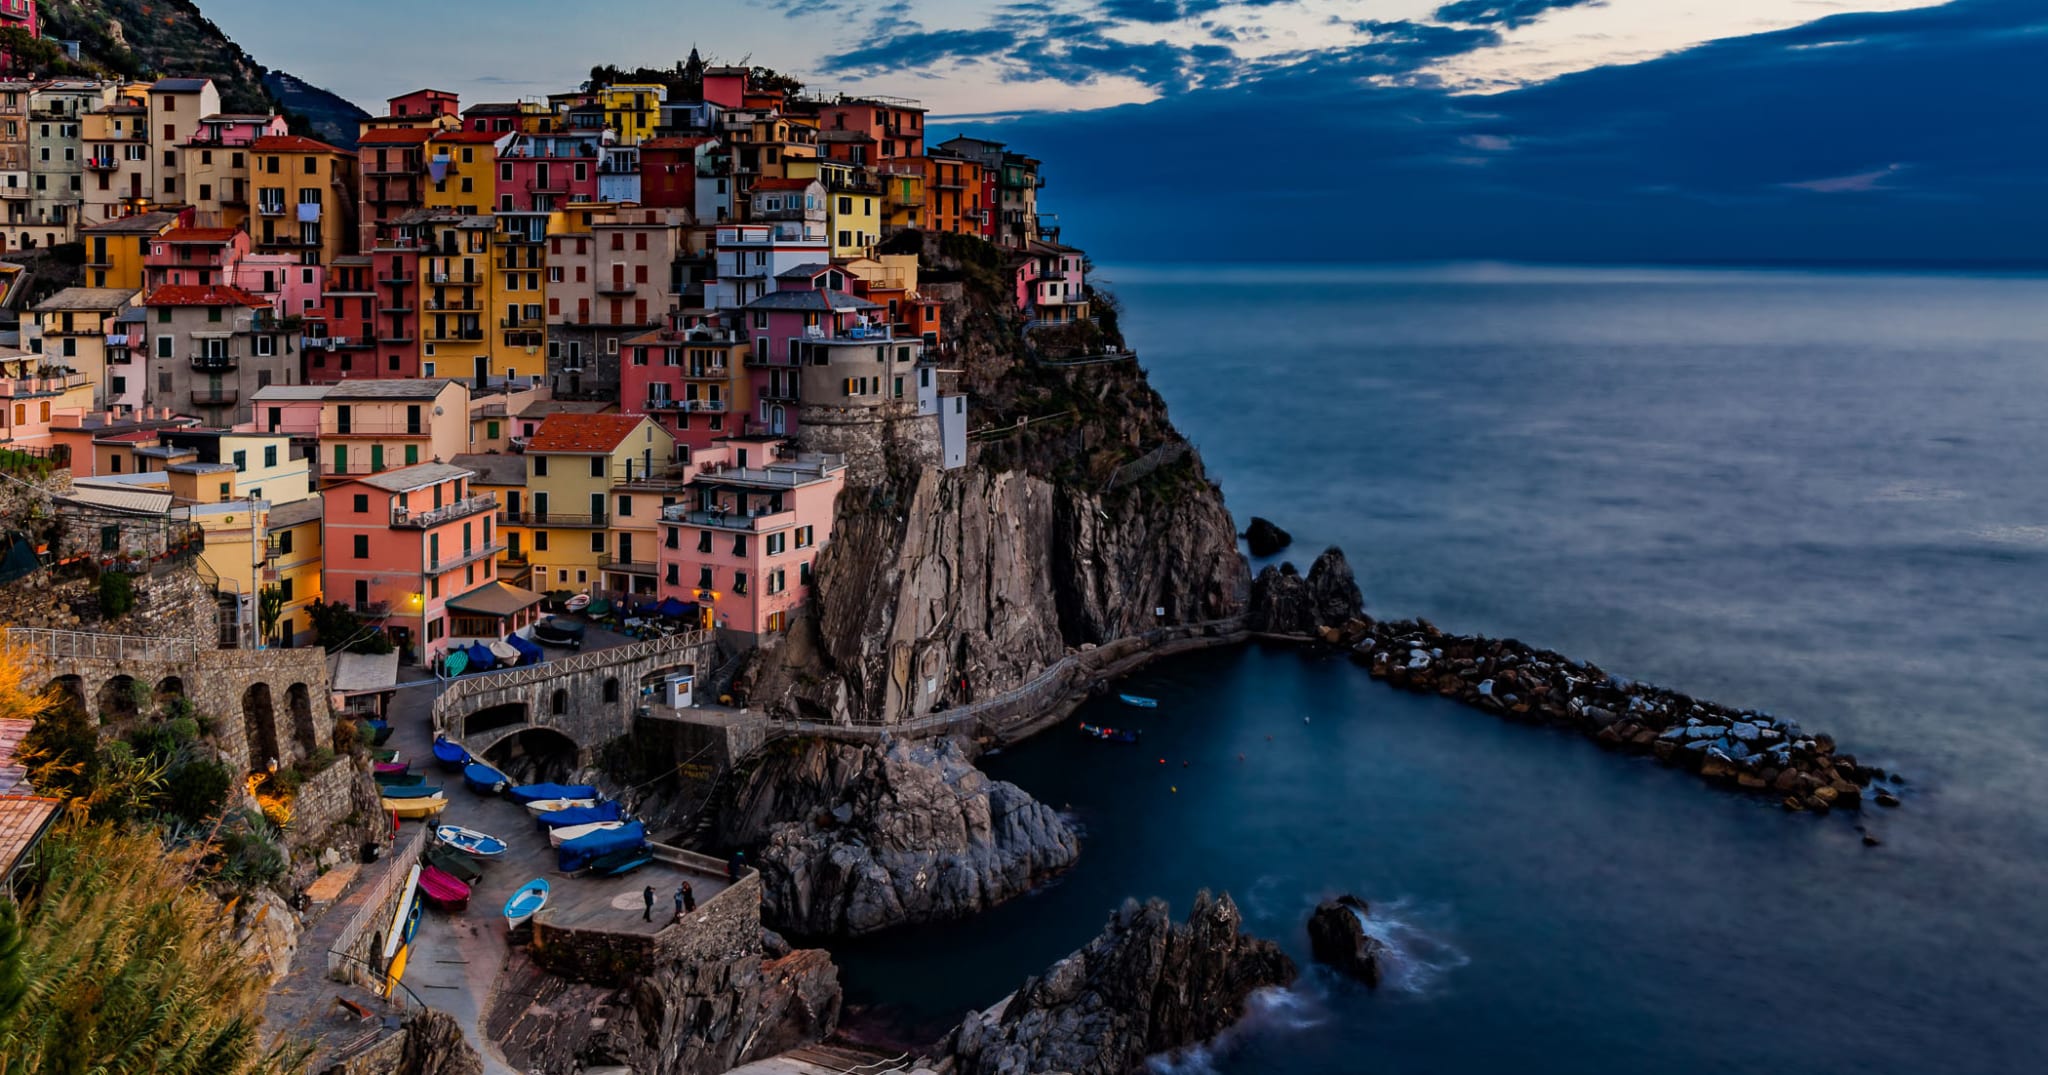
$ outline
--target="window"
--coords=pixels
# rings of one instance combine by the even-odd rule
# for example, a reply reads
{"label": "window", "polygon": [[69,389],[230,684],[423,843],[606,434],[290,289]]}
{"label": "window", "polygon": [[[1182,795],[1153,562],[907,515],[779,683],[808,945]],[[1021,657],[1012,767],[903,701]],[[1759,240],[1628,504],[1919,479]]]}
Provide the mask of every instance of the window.
{"label": "window", "polygon": [[[161,359],[169,359],[173,357],[174,338],[167,335],[161,335],[156,338],[156,356]],[[164,385],[163,391],[169,391],[168,385]],[[168,309],[162,312],[168,313]]]}
{"label": "window", "polygon": [[245,450],[237,450],[232,453],[232,463],[235,469],[239,472],[245,472],[247,468],[247,454]]}
{"label": "window", "polygon": [[746,534],[735,534],[733,538],[732,553],[737,556],[742,556],[746,555],[747,549]]}
{"label": "window", "polygon": [[813,543],[814,526],[803,526],[795,529],[795,547],[799,549],[811,547]]}
{"label": "window", "polygon": [[632,506],[633,502],[631,497],[623,495],[618,498],[618,514],[622,517],[630,517],[632,514]]}
{"label": "window", "polygon": [[780,594],[786,589],[786,575],[782,569],[776,569],[766,576],[767,593],[772,594]]}
{"label": "window", "polygon": [[294,578],[282,578],[279,583],[279,593],[281,600],[288,603],[294,599]]}
{"label": "window", "polygon": [[708,590],[712,589],[714,584],[713,575],[713,571],[709,566],[700,567],[698,582],[698,589]]}
{"label": "window", "polygon": [[592,477],[605,477],[604,462],[603,457],[599,456],[594,456],[589,459],[589,475]]}
{"label": "window", "polygon": [[602,700],[606,703],[616,703],[619,698],[619,684],[617,678],[608,678],[603,682],[602,693]]}
{"label": "window", "polygon": [[765,539],[766,553],[771,556],[782,554],[785,550],[786,535],[778,533],[768,535]]}
{"label": "window", "polygon": [[812,584],[814,577],[811,563],[809,561],[800,564],[800,578],[799,585],[808,586]]}
{"label": "window", "polygon": [[548,536],[546,531],[541,530],[533,532],[533,547],[536,552],[543,552],[548,550]]}
{"label": "window", "polygon": [[360,560],[369,560],[369,539],[367,535],[354,535],[353,540],[353,558]]}
{"label": "window", "polygon": [[277,464],[277,449],[274,445],[264,447],[264,465],[266,468],[275,467]]}
{"label": "window", "polygon": [[557,689],[553,694],[551,700],[551,711],[553,715],[559,716],[566,715],[568,708],[568,692],[564,689]]}
{"label": "window", "polygon": [[357,514],[366,514],[369,510],[369,497],[365,494],[355,494],[352,499],[352,510]]}
{"label": "window", "polygon": [[698,538],[697,551],[701,553],[710,553],[712,549],[712,533],[708,530],[699,531]]}
{"label": "window", "polygon": [[590,549],[592,552],[603,553],[605,550],[605,533],[601,531],[597,532],[593,532],[590,536]]}
{"label": "window", "polygon": [[538,477],[543,477],[548,475],[548,458],[545,456],[530,456],[533,466],[533,474]]}
{"label": "window", "polygon": [[255,357],[270,357],[274,355],[275,345],[275,338],[270,336],[256,336],[253,340]]}
{"label": "window", "polygon": [[290,555],[293,549],[293,531],[285,530],[277,536],[277,550],[280,555]]}
{"label": "window", "polygon": [[746,573],[742,571],[734,572],[733,593],[740,595],[745,595],[748,591],[748,582]]}
{"label": "window", "polygon": [[680,572],[678,564],[671,562],[666,565],[665,584],[672,586],[676,586],[680,585]]}

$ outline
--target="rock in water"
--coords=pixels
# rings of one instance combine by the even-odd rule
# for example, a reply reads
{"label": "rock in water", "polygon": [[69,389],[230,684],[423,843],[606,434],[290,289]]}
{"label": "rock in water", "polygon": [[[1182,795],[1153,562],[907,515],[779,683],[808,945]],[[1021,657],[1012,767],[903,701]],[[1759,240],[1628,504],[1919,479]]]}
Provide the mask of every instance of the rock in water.
{"label": "rock in water", "polygon": [[1244,534],[1250,554],[1257,558],[1265,558],[1276,554],[1291,544],[1292,538],[1290,534],[1265,518],[1253,516]]}
{"label": "rock in water", "polygon": [[942,1059],[956,1075],[1019,1075],[1054,1071],[1083,1075],[1118,1075],[1138,1069],[1144,1058],[1210,1039],[1241,1017],[1254,990],[1293,982],[1297,969],[1274,943],[1240,933],[1241,913],[1227,894],[1216,898],[1200,892],[1185,924],[1175,924],[1164,901],[1126,902],[1094,941],[1026,982],[1012,995],[988,1011],[970,1013],[941,1046]]}
{"label": "rock in water", "polygon": [[1381,979],[1380,961],[1385,953],[1385,945],[1365,931],[1362,916],[1368,913],[1367,903],[1348,894],[1322,902],[1311,915],[1307,926],[1313,958],[1375,987]]}
{"label": "rock in water", "polygon": [[1246,624],[1251,631],[1281,634],[1309,635],[1325,627],[1340,627],[1361,614],[1364,599],[1342,550],[1333,546],[1316,558],[1305,580],[1291,562],[1263,568],[1252,583]]}
{"label": "rock in water", "polygon": [[1077,837],[1057,813],[1012,784],[989,779],[969,762],[957,743],[943,739],[935,743],[894,742],[885,750],[816,740],[770,758],[749,778],[719,832],[725,844],[759,848],[749,855],[763,875],[764,918],[771,926],[807,936],[857,935],[908,924],[966,917],[1026,891],[1040,878],[1072,863],[1080,851]]}
{"label": "rock in water", "polygon": [[1341,549],[1332,545],[1317,557],[1307,576],[1306,587],[1317,627],[1342,625],[1362,612],[1364,605],[1363,595]]}

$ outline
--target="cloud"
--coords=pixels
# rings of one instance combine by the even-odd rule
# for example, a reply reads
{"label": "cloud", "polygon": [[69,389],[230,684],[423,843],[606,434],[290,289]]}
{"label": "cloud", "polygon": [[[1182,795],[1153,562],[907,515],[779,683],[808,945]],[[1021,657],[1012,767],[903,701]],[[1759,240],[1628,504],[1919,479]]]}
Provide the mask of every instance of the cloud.
{"label": "cloud", "polygon": [[1605,6],[1606,0],[1454,0],[1437,8],[1433,14],[1434,19],[1442,22],[1506,27],[1512,29],[1534,22],[1550,11],[1574,7]]}
{"label": "cloud", "polygon": [[1892,164],[1876,170],[1828,178],[1783,183],[1784,187],[1819,193],[1841,193],[1848,192],[1863,193],[1891,189],[1882,182],[1902,170],[1902,165]]}

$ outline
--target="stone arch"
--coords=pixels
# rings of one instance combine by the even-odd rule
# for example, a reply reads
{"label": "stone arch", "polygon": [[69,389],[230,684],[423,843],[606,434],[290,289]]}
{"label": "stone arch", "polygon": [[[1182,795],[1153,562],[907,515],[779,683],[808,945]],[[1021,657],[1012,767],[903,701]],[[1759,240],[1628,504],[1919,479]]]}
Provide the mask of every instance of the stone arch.
{"label": "stone arch", "polygon": [[59,704],[70,704],[81,712],[90,712],[82,676],[73,674],[54,677],[45,688],[58,696]]}
{"label": "stone arch", "polygon": [[157,682],[155,689],[156,702],[159,708],[168,709],[174,702],[188,698],[183,678],[176,675],[168,675]]}
{"label": "stone arch", "polygon": [[580,767],[581,752],[577,742],[561,732],[547,727],[530,727],[511,734],[492,744],[483,751],[483,758],[518,782],[551,781],[568,781]]}
{"label": "stone arch", "polygon": [[568,693],[566,689],[557,688],[552,694],[550,706],[550,715],[557,716],[565,716],[568,712]]}
{"label": "stone arch", "polygon": [[242,699],[245,739],[249,752],[249,764],[252,771],[267,770],[273,758],[282,764],[274,703],[268,684],[259,682],[251,685],[243,692]]}
{"label": "stone arch", "polygon": [[619,700],[619,680],[615,677],[608,677],[602,683],[602,701],[607,704],[616,704]]}
{"label": "stone arch", "polygon": [[137,680],[126,674],[116,674],[103,682],[96,694],[95,700],[100,722],[105,723],[120,721],[132,721],[141,715],[137,697]]}
{"label": "stone arch", "polygon": [[501,728],[527,723],[529,717],[527,704],[523,701],[514,701],[488,707],[469,714],[463,722],[463,737],[468,738]]}
{"label": "stone arch", "polygon": [[292,683],[287,690],[287,704],[290,712],[293,738],[302,751],[309,754],[316,750],[319,744],[310,691],[304,683]]}

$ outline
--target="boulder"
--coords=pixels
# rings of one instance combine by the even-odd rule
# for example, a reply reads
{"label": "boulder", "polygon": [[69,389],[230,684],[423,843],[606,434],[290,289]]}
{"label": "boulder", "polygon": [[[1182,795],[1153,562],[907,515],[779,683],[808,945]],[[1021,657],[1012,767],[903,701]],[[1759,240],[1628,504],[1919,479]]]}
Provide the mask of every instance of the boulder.
{"label": "boulder", "polygon": [[1306,580],[1307,595],[1316,625],[1342,625],[1358,617],[1365,606],[1363,595],[1341,549],[1332,546],[1319,555],[1312,565]]}
{"label": "boulder", "polygon": [[1316,627],[1314,608],[1306,583],[1292,563],[1284,563],[1276,567],[1269,565],[1261,570],[1252,582],[1247,613],[1247,627],[1250,631],[1276,634],[1307,635]]}
{"label": "boulder", "polygon": [[1292,538],[1290,534],[1265,518],[1253,516],[1244,534],[1250,556],[1262,558],[1273,556],[1290,545]]}
{"label": "boulder", "polygon": [[1384,944],[1366,932],[1363,919],[1370,911],[1366,902],[1347,894],[1318,904],[1308,921],[1307,928],[1313,958],[1371,986],[1377,986],[1381,977],[1380,963],[1386,952]]}

